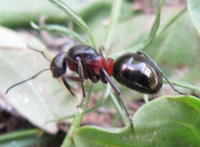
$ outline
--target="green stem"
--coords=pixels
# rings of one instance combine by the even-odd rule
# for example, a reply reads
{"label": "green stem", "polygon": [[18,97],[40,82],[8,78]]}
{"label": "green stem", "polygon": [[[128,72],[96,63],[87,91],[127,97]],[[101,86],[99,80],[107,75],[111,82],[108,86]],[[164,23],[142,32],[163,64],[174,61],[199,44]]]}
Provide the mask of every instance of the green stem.
{"label": "green stem", "polygon": [[[117,1],[113,1],[112,9],[111,14],[111,21],[109,31],[107,35],[106,44],[105,42],[105,47],[107,50],[107,52],[110,45],[112,37],[112,35],[115,29],[115,27],[118,21],[120,14],[123,0],[115,0]],[[127,127],[128,124],[129,126],[129,122],[128,120],[124,114],[122,109],[117,99],[111,91],[110,94],[110,95],[114,104],[116,108],[120,114],[123,120]]]}
{"label": "green stem", "polygon": [[[192,85],[187,83],[181,82],[180,81],[170,80],[172,84],[176,85],[177,86],[185,88],[196,91],[200,92],[200,87]],[[163,81],[166,83],[169,83],[165,81]]]}
{"label": "green stem", "polygon": [[163,5],[163,0],[160,0],[160,2],[157,9],[156,14],[156,18],[153,25],[148,38],[141,44],[140,44],[132,49],[135,51],[144,50],[146,48],[154,41],[160,25],[160,17],[161,9]]}
{"label": "green stem", "polygon": [[113,93],[111,92],[110,91],[110,95],[114,104],[116,108],[120,114],[122,118],[122,119],[126,126],[128,126],[130,123],[125,114],[123,111],[123,110],[117,99]]}
{"label": "green stem", "polygon": [[106,47],[107,51],[110,46],[111,41],[113,32],[114,32],[116,24],[117,24],[121,10],[123,0],[117,0],[113,1],[113,2],[111,14],[111,20],[108,34],[107,35],[106,43],[105,44],[105,49]]}
{"label": "green stem", "polygon": [[58,7],[65,11],[70,17],[73,21],[75,23],[86,33],[87,33],[91,41],[93,47],[95,48],[97,47],[95,42],[94,37],[92,34],[92,33],[87,25],[81,18],[81,17],[78,16],[68,5],[63,2],[59,0],[48,0],[53,3]]}
{"label": "green stem", "polygon": [[38,136],[42,134],[43,132],[42,130],[38,129],[29,129],[27,130],[22,130],[10,133],[8,133],[4,135],[0,135],[0,142],[12,141],[13,140],[22,138],[27,137],[34,136]]}
{"label": "green stem", "polygon": [[137,52],[137,51],[146,49],[154,40],[158,31],[160,24],[160,14],[163,3],[163,0],[160,0],[160,2],[156,12],[156,18],[149,34],[148,38],[146,39],[141,43],[140,43],[134,47],[126,50],[120,53],[118,53],[114,55],[113,56],[115,57],[128,52]]}
{"label": "green stem", "polygon": [[72,136],[75,130],[80,126],[81,122],[86,110],[88,104],[91,96],[91,91],[93,90],[90,90],[90,92],[86,98],[85,97],[85,102],[78,108],[78,112],[76,113],[72,123],[68,132],[65,138],[64,139],[63,143],[62,143],[61,147],[70,147],[70,146],[72,142]]}
{"label": "green stem", "polygon": [[160,0],[160,2],[156,12],[156,18],[150,33],[149,36],[149,37],[145,42],[143,47],[138,50],[143,50],[149,46],[155,39],[157,33],[160,25],[160,17],[161,9],[163,5],[163,0]]}
{"label": "green stem", "polygon": [[172,18],[167,22],[159,33],[158,35],[160,35],[164,33],[173,23],[174,25],[174,21],[175,23],[178,18],[179,18],[186,12],[187,8],[185,8],[183,9]]}
{"label": "green stem", "polygon": [[149,101],[149,96],[147,94],[143,94],[144,99],[145,103],[148,103]]}

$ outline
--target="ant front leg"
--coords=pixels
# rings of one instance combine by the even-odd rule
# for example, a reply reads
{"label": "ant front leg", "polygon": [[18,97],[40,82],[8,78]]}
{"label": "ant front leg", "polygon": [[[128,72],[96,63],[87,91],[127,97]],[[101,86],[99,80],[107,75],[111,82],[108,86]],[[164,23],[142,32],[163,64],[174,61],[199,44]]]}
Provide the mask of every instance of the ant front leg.
{"label": "ant front leg", "polygon": [[62,78],[62,80],[65,86],[74,97],[75,95],[73,92],[71,87],[67,81],[70,80],[70,81],[81,82],[81,78],[80,77],[70,76],[63,75]]}
{"label": "ant front leg", "polygon": [[74,96],[76,95],[72,92],[71,87],[67,81],[67,79],[63,76],[62,75],[62,80],[65,86],[72,95]]}
{"label": "ant front leg", "polygon": [[80,60],[78,62],[78,73],[80,77],[81,87],[82,87],[83,97],[86,97],[84,85],[83,83],[84,79],[84,75],[83,66]]}
{"label": "ant front leg", "polygon": [[129,119],[132,131],[134,132],[134,127],[133,122],[131,116],[128,111],[128,109],[126,105],[121,96],[121,92],[120,91],[113,81],[108,74],[105,69],[102,68],[100,69],[103,74],[105,77],[105,78],[111,86],[114,91],[120,100],[122,105],[123,105],[125,111],[128,118]]}
{"label": "ant front leg", "polygon": [[168,79],[164,74],[164,73],[156,63],[152,60],[150,56],[148,56],[145,52],[141,51],[138,51],[137,53],[138,55],[142,55],[148,59],[159,71],[163,77],[169,84],[174,91],[181,95],[186,95],[186,94],[181,92],[175,88],[173,84],[172,84],[170,80],[168,80]]}

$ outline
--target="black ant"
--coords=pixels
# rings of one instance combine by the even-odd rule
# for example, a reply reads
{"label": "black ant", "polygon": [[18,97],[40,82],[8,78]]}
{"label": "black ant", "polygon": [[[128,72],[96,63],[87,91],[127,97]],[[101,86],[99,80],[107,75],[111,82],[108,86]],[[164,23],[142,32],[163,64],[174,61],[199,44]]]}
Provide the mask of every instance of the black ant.
{"label": "black ant", "polygon": [[[152,59],[145,53],[141,51],[134,53],[129,53],[121,56],[115,61],[111,58],[104,58],[101,49],[99,53],[91,47],[86,45],[76,45],[69,49],[68,52],[63,52],[54,57],[51,62],[50,69],[45,69],[28,79],[18,83],[14,85],[7,89],[6,94],[11,89],[16,86],[23,83],[36,77],[41,73],[47,70],[51,70],[52,74],[54,78],[61,78],[64,84],[71,94],[74,95],[68,82],[68,78],[66,77],[67,67],[72,71],[76,72],[79,76],[78,81],[80,81],[84,99],[85,97],[85,91],[83,83],[85,79],[90,79],[94,84],[100,80],[104,83],[109,83],[120,100],[131,123],[131,127],[133,128],[132,120],[127,109],[125,104],[121,96],[121,92],[110,77],[112,76],[121,84],[127,87],[142,93],[153,94],[157,93],[161,89],[163,82],[162,78],[165,78],[172,88],[175,91],[179,94],[184,94],[177,90],[169,80],[165,76],[162,71]],[[45,57],[46,57],[43,52],[39,51]]]}

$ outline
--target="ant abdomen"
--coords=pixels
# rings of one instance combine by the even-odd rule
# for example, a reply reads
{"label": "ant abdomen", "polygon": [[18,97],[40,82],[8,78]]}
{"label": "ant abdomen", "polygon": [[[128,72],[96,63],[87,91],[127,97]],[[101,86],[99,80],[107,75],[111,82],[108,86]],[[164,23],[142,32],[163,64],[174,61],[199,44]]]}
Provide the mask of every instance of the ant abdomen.
{"label": "ant abdomen", "polygon": [[126,54],[122,56],[117,59],[114,66],[113,75],[117,81],[121,84],[126,86],[134,90],[136,90],[143,93],[153,94],[159,91],[162,86],[163,81],[162,79],[162,75],[161,73],[153,63],[145,57],[138,54],[131,53],[133,54]]}

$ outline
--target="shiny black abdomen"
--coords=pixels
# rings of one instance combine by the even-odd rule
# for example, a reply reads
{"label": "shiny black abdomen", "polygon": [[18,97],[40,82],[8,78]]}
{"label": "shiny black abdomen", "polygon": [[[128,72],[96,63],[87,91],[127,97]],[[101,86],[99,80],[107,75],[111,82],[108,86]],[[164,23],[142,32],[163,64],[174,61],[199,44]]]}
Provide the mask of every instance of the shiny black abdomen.
{"label": "shiny black abdomen", "polygon": [[113,75],[118,82],[130,88],[143,93],[153,94],[159,91],[162,86],[162,84],[163,82],[161,73],[155,65],[147,58],[138,54],[130,53],[131,54],[126,54],[122,56],[117,59],[114,66]]}

